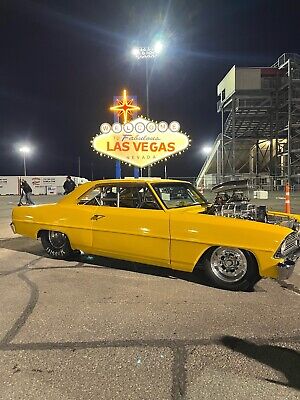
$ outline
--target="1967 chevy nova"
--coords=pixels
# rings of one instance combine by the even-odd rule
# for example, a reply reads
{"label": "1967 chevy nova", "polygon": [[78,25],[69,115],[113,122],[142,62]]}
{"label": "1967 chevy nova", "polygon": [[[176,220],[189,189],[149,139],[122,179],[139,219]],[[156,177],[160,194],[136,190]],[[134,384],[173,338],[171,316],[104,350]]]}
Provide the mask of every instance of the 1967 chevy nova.
{"label": "1967 chevy nova", "polygon": [[299,247],[298,231],[300,216],[281,214],[269,222],[267,216],[262,223],[245,217],[229,218],[215,212],[213,206],[208,204],[205,198],[188,182],[150,178],[105,180],[86,183],[54,204],[18,207],[13,209],[11,226],[15,233],[41,240],[44,249],[52,258],[69,259],[75,251],[127,260],[179,270],[193,272],[196,268],[203,269],[213,284],[223,289],[238,290],[248,290],[262,277],[287,278],[292,272],[296,260]]}

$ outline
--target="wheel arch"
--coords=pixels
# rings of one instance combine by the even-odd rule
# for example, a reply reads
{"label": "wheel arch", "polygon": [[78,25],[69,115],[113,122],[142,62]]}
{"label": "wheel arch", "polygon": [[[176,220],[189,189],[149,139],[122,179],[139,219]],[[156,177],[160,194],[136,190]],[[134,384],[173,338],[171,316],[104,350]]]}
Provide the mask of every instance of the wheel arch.
{"label": "wheel arch", "polygon": [[194,272],[196,270],[201,270],[203,268],[204,260],[219,246],[212,246],[208,248],[199,256],[197,261],[194,266],[193,271]]}
{"label": "wheel arch", "polygon": [[36,236],[37,239],[40,239],[43,233],[48,231],[50,230],[44,229],[39,229]]}
{"label": "wheel arch", "polygon": [[[204,260],[218,247],[223,247],[221,246],[212,246],[207,249],[199,256],[198,260],[195,265],[193,271],[198,270],[200,270],[205,267],[202,265],[204,264]],[[257,259],[253,252],[250,251],[242,248],[237,248],[242,251],[243,251],[245,255],[249,255],[257,269],[257,273],[260,277],[259,268],[259,267]]]}
{"label": "wheel arch", "polygon": [[41,239],[41,237],[43,233],[52,232],[59,232],[65,235],[66,236],[71,247],[72,247],[71,244],[69,236],[65,231],[66,230],[59,229],[55,229],[55,226],[54,229],[47,228],[49,229],[42,228],[38,230],[36,237],[37,239]]}
{"label": "wheel arch", "polygon": [[44,232],[59,232],[67,236],[68,240],[70,240],[69,236],[65,229],[61,229],[61,227],[50,226],[46,228],[45,227],[41,228],[37,231],[36,238],[39,239]]}

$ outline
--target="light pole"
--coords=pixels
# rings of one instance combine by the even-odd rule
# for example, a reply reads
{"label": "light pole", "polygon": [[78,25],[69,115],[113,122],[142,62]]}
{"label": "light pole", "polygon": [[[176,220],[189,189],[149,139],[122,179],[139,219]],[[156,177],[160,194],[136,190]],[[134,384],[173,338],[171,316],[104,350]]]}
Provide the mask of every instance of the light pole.
{"label": "light pole", "polygon": [[19,148],[19,150],[23,155],[23,162],[24,170],[24,174],[25,178],[27,176],[26,161],[26,155],[30,153],[31,151],[30,147],[28,146],[23,146]]}
{"label": "light pole", "polygon": [[[148,60],[156,58],[162,51],[163,50],[163,46],[162,42],[158,41],[151,47],[134,47],[132,50],[132,55],[138,59],[145,59],[146,84],[146,112],[148,119],[149,117],[149,65]],[[148,176],[151,176],[151,168],[152,167],[148,166]]]}
{"label": "light pole", "polygon": [[132,50],[132,55],[138,59],[145,59],[146,79],[146,107],[147,117],[149,117],[149,69],[148,60],[156,58],[162,51],[163,50],[163,46],[162,42],[157,42],[151,47],[134,47]]}

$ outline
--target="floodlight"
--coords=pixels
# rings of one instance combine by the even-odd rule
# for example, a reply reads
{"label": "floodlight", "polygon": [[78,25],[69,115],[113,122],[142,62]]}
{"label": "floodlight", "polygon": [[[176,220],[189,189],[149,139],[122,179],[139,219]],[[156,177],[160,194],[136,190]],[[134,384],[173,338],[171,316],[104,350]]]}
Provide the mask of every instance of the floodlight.
{"label": "floodlight", "polygon": [[211,154],[212,148],[212,147],[208,145],[204,146],[203,146],[201,150],[202,150],[202,153],[208,155],[210,152]]}
{"label": "floodlight", "polygon": [[161,53],[162,49],[163,51],[163,46],[162,42],[159,41],[155,43],[154,48],[155,53],[157,54]]}
{"label": "floodlight", "polygon": [[133,50],[131,51],[133,56],[138,57],[140,52],[139,48],[135,47],[131,49]]}
{"label": "floodlight", "polygon": [[25,153],[27,154],[31,152],[31,148],[28,146],[23,146],[19,148],[19,150],[20,152],[25,154]]}

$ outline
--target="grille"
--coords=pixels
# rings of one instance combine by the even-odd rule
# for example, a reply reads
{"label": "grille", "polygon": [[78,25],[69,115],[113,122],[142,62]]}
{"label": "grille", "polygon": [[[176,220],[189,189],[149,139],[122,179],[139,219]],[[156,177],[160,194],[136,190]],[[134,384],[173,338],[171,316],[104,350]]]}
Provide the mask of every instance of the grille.
{"label": "grille", "polygon": [[286,245],[285,249],[283,253],[284,256],[290,253],[298,248],[298,234],[297,232],[293,232],[286,237],[285,241]]}

